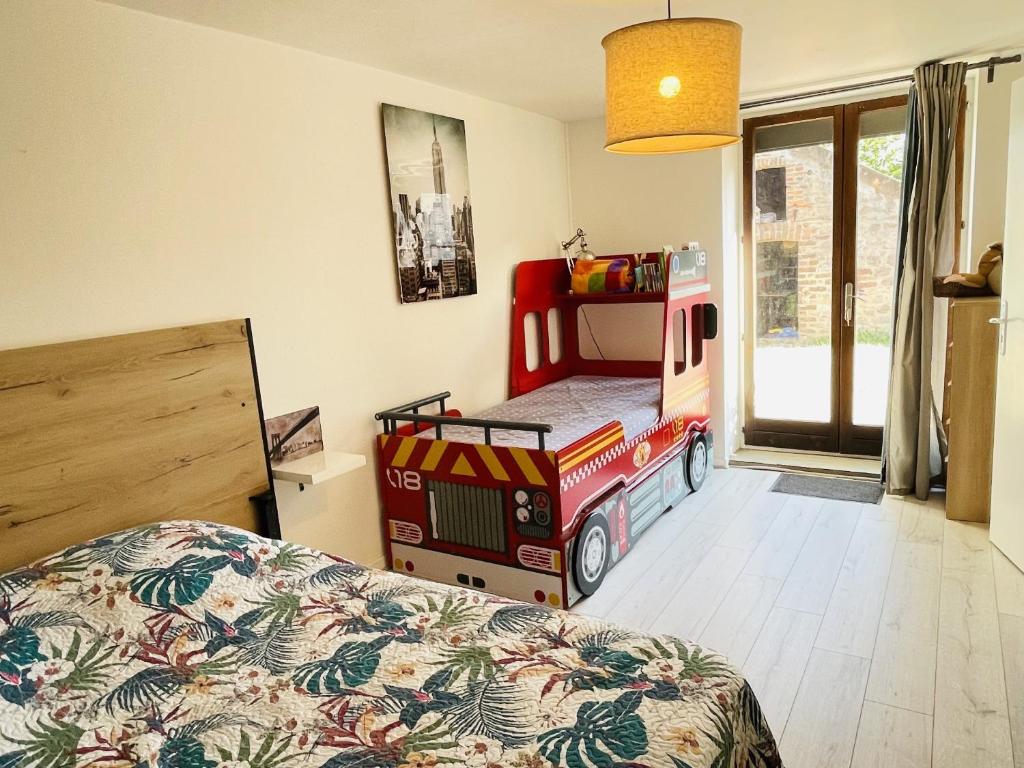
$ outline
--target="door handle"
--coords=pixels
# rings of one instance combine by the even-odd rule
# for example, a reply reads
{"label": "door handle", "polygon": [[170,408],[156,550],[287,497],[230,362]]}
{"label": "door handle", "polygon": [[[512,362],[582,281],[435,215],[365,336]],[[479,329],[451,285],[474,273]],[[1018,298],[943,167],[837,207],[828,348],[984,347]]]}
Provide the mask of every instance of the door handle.
{"label": "door handle", "polygon": [[999,352],[1000,355],[1005,355],[1006,351],[1007,337],[1007,325],[1014,322],[1023,322],[1024,318],[1020,317],[1008,317],[1008,303],[1005,299],[1000,301],[1000,313],[998,317],[989,318],[987,323],[999,326],[998,336]]}
{"label": "door handle", "polygon": [[844,284],[844,292],[843,311],[844,323],[848,326],[852,325],[853,313],[853,300],[860,298],[854,294],[854,285],[851,281]]}

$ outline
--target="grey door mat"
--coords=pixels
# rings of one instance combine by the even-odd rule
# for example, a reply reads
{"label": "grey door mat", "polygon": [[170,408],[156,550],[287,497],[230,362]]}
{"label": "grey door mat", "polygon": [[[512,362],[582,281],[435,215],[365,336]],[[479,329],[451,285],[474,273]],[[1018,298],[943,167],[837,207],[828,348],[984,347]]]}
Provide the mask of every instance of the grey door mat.
{"label": "grey door mat", "polygon": [[883,488],[879,483],[875,482],[820,476],[782,473],[770,489],[774,492],[875,504],[879,503],[883,495]]}

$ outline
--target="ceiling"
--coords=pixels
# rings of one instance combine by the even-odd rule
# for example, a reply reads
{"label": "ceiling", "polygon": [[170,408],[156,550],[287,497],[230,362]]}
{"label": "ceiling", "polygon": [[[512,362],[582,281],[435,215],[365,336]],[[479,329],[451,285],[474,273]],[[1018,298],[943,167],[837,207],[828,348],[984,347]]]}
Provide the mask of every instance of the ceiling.
{"label": "ceiling", "polygon": [[[600,38],[617,27],[665,16],[666,6],[659,0],[216,0],[105,0],[118,5],[275,42],[395,72],[568,121],[602,115],[604,64]],[[926,60],[1024,48],[1024,9],[1018,0],[674,0],[674,16],[717,16],[738,21],[744,28],[741,91],[746,98],[871,75],[906,71]]]}

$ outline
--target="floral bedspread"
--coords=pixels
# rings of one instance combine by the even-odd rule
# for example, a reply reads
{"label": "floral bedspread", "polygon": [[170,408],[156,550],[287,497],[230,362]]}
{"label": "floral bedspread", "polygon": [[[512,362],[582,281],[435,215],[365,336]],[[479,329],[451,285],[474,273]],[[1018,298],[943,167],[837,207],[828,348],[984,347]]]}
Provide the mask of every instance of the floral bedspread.
{"label": "floral bedspread", "polygon": [[428,766],[591,767],[747,768],[781,766],[774,741],[748,684],[720,655],[671,637],[640,634],[579,616],[365,568],[321,552],[209,523],[176,522],[136,528],[78,545],[26,568],[0,575],[0,768],[71,768],[75,766],[147,766],[151,768],[424,768]]}

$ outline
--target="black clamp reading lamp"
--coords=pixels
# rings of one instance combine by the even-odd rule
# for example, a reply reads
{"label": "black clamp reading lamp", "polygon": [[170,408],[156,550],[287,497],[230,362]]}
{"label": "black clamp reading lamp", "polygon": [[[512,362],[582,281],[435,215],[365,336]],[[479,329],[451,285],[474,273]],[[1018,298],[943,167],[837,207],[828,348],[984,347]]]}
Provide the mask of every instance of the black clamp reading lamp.
{"label": "black clamp reading lamp", "polygon": [[[577,259],[582,259],[586,261],[591,261],[595,259],[595,254],[591,252],[586,241],[586,233],[582,228],[578,228],[575,234],[570,240],[561,242],[561,247],[564,253],[568,268],[571,275]],[[570,255],[570,250],[578,241],[580,249],[575,255]]]}

